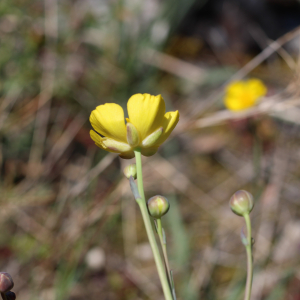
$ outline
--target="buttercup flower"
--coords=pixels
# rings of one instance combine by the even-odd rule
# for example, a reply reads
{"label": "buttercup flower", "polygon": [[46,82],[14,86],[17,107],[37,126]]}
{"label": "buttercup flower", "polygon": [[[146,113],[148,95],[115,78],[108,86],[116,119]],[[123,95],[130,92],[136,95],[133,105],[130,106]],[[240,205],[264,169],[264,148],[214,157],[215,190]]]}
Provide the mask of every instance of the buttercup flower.
{"label": "buttercup flower", "polygon": [[267,91],[266,87],[261,80],[257,79],[250,79],[246,81],[235,81],[229,84],[226,89],[226,94],[224,99],[224,103],[226,107],[230,110],[234,111],[238,111],[246,109],[253,106],[257,103],[259,98],[266,95]]}
{"label": "buttercup flower", "polygon": [[165,103],[161,95],[155,96],[148,94],[135,94],[128,100],[127,107],[129,118],[126,118],[127,123],[125,125],[124,111],[120,105],[113,103],[108,103],[99,106],[90,114],[90,121],[92,126],[95,131],[91,130],[90,135],[97,146],[107,151],[115,153],[119,153],[120,157],[129,159],[134,157],[134,150],[139,148],[144,156],[150,156],[156,153],[159,147],[168,137],[179,121],[179,111],[165,113]]}

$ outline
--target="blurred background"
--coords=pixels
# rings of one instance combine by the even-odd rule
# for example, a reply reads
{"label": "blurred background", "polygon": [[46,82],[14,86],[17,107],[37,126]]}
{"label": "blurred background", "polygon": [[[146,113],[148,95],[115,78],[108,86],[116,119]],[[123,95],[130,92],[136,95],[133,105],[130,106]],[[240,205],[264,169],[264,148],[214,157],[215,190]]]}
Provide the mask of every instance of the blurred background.
{"label": "blurred background", "polygon": [[[9,272],[14,279],[17,298],[22,300],[131,299],[163,299],[156,270],[139,211],[121,170],[130,162],[96,147],[89,136],[89,115],[96,106],[108,102],[118,103],[125,108],[128,98],[135,93],[163,94],[168,110],[180,110],[180,121],[174,133],[155,156],[144,159],[145,188],[147,197],[159,194],[167,196],[172,208],[163,219],[178,298],[187,300],[206,299],[242,299],[246,274],[246,254],[239,237],[245,221],[230,211],[228,204],[230,196],[239,189],[246,189],[255,196],[255,207],[252,213],[255,269],[252,300],[275,299],[300,300],[300,209],[299,205],[300,145],[299,72],[300,2],[295,0],[95,0],[1,0],[0,5],[0,249],[0,271]],[[268,88],[268,94],[256,107],[236,113],[226,110],[223,103],[224,89],[229,82],[253,77],[261,79]]]}

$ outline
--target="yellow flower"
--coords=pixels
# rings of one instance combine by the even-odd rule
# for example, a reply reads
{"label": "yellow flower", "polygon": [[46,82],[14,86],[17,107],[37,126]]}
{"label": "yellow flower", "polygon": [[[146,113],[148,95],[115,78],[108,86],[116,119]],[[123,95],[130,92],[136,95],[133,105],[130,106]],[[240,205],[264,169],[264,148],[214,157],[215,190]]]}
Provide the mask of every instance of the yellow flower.
{"label": "yellow flower", "polygon": [[90,114],[90,121],[92,126],[95,131],[91,130],[90,135],[97,146],[107,151],[115,153],[119,153],[120,157],[129,159],[134,157],[134,150],[139,148],[144,156],[150,156],[156,153],[159,147],[168,137],[175,127],[179,120],[179,111],[165,113],[165,103],[161,95],[155,96],[148,94],[135,94],[128,100],[127,107],[129,118],[126,118],[127,123],[125,125],[124,111],[120,105],[113,103],[108,103],[99,106]]}
{"label": "yellow flower", "polygon": [[226,107],[230,110],[234,111],[238,111],[246,109],[255,105],[260,97],[264,96],[267,92],[267,88],[261,80],[257,79],[250,79],[246,81],[235,81],[229,84],[226,89],[226,94],[224,99],[224,103]]}

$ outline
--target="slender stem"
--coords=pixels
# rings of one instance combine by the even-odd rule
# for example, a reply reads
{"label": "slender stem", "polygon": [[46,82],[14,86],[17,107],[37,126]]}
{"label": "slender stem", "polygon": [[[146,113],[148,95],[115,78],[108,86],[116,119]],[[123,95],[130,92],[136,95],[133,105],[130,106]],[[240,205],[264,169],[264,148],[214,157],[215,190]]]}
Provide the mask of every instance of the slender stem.
{"label": "slender stem", "polygon": [[139,150],[136,150],[135,153],[137,170],[138,188],[141,198],[136,200],[140,208],[148,237],[151,246],[159,276],[162,286],[164,295],[166,300],[173,300],[172,294],[170,288],[166,274],[164,269],[164,265],[159,252],[152,226],[148,212],[145,199],[143,184],[142,170],[141,153]]}
{"label": "slender stem", "polygon": [[142,166],[141,157],[141,152],[139,151],[134,151],[136,159],[137,174],[138,186],[138,190],[141,197],[145,200],[145,196],[143,184]]}
{"label": "slender stem", "polygon": [[251,223],[250,219],[249,214],[245,214],[244,216],[246,224],[247,232],[247,245],[245,245],[246,249],[247,257],[247,278],[246,282],[245,295],[244,300],[250,300],[252,284],[253,274],[253,269],[252,250],[252,244],[251,227]]}
{"label": "slender stem", "polygon": [[163,236],[163,232],[161,220],[160,218],[156,220],[157,222],[157,230],[159,237],[159,238],[163,252],[164,259],[166,267],[166,271],[167,273],[170,286],[172,287],[172,282],[170,268],[168,259],[167,250],[166,244]]}

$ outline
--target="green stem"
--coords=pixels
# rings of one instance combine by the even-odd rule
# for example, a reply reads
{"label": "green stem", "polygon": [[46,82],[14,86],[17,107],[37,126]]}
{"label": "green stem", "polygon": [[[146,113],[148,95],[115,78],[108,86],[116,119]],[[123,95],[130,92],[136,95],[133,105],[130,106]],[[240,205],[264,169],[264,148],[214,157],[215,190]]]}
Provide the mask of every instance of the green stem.
{"label": "green stem", "polygon": [[247,278],[246,282],[245,295],[244,300],[250,300],[252,284],[253,274],[253,269],[252,250],[252,244],[251,227],[251,223],[249,214],[245,214],[244,216],[246,224],[247,232],[247,244],[245,245],[246,249],[247,257]]}
{"label": "green stem", "polygon": [[143,185],[142,167],[141,156],[141,151],[137,150],[133,152],[135,152],[137,172],[138,186],[138,190],[141,198],[136,200],[140,208],[148,237],[151,246],[159,276],[161,282],[164,295],[166,300],[173,300],[172,294],[170,288],[166,274],[164,269],[164,265],[159,252],[154,233],[148,212],[147,208],[146,203]]}
{"label": "green stem", "polygon": [[141,197],[145,200],[145,196],[143,184],[142,166],[141,157],[141,152],[139,151],[134,151],[136,160],[137,175],[138,185],[138,190]]}
{"label": "green stem", "polygon": [[170,268],[168,259],[167,250],[166,244],[163,236],[163,232],[161,220],[160,218],[156,220],[157,222],[157,230],[159,237],[160,242],[162,249],[167,273],[170,286],[172,287],[171,271]]}

